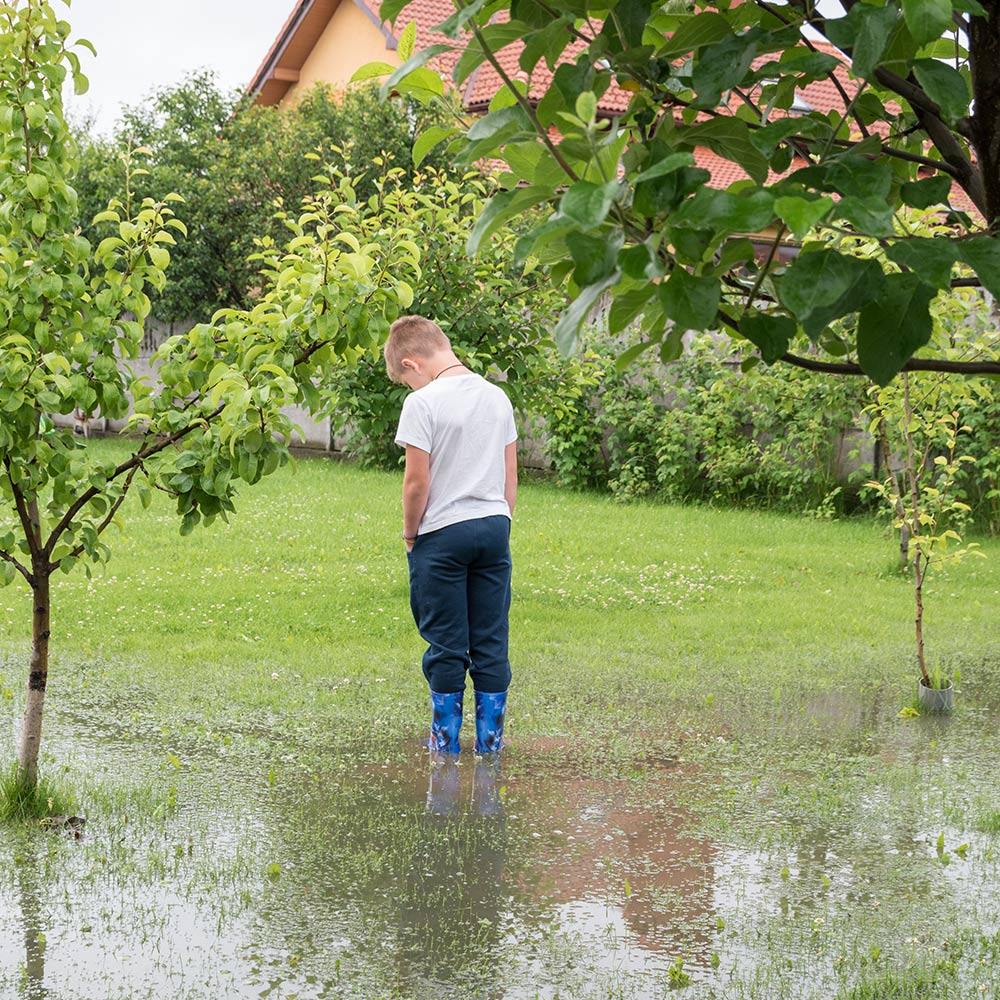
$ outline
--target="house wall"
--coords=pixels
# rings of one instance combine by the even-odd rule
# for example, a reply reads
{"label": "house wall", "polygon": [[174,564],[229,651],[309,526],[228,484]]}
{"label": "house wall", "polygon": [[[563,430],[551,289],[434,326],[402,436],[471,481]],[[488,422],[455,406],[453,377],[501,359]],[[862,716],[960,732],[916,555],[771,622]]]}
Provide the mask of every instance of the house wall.
{"label": "house wall", "polygon": [[310,90],[317,83],[322,82],[335,87],[344,87],[359,66],[372,61],[382,61],[398,66],[399,61],[396,51],[387,49],[385,35],[352,0],[342,0],[300,71],[298,82],[291,87],[281,102],[281,107],[293,104],[298,96]]}

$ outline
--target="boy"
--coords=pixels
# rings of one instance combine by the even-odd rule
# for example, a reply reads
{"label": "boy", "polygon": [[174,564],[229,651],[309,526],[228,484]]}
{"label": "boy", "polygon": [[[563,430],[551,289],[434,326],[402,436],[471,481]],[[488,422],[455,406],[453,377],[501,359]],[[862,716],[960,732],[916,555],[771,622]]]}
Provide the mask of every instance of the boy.
{"label": "boy", "polygon": [[392,324],[384,352],[389,378],[413,390],[404,402],[395,442],[406,449],[403,491],[403,535],[409,565],[411,609],[420,634],[429,646],[423,657],[423,671],[430,687],[432,704],[431,750],[458,754],[466,671],[472,676],[476,703],[476,753],[491,754],[501,750],[507,691],[511,674],[508,656],[508,618],[511,590],[510,527],[517,491],[516,432],[511,404],[502,390],[466,368],[455,355],[446,336],[434,322],[418,316],[404,316]]}

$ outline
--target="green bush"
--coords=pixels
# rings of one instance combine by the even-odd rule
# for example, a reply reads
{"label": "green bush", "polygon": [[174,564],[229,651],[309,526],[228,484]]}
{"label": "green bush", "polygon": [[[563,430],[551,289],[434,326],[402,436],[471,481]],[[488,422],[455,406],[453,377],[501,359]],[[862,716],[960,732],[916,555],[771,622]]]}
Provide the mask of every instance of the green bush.
{"label": "green bush", "polygon": [[742,372],[716,349],[701,349],[667,366],[646,355],[620,372],[614,362],[620,346],[596,336],[585,357],[594,377],[593,388],[579,404],[550,415],[547,428],[547,454],[560,481],[570,486],[606,488],[623,500],[644,497],[680,502],[691,500],[800,510],[819,508],[837,489],[842,446],[838,431],[852,428],[864,401],[861,382],[820,376],[784,366]]}

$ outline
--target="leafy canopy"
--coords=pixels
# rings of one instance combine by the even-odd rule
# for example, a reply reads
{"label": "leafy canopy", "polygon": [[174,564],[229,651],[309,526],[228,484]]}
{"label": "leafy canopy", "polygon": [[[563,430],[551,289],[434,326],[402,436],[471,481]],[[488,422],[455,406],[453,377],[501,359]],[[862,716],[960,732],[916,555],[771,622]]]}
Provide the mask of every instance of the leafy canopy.
{"label": "leafy canopy", "polygon": [[[824,16],[810,0],[775,5],[763,0],[717,5],[639,0],[456,0],[456,12],[439,27],[452,41],[411,56],[382,87],[435,103],[445,83],[432,66],[452,66],[448,83],[461,86],[476,72],[495,81],[489,112],[469,124],[427,131],[421,151],[440,142],[464,162],[490,158],[503,163],[503,189],[488,203],[468,244],[474,254],[502,223],[541,206],[547,215],[522,241],[518,254],[534,253],[566,279],[572,299],[556,329],[557,340],[569,352],[594,305],[610,296],[610,331],[639,330],[634,352],[652,347],[666,360],[679,356],[684,331],[726,330],[771,363],[782,360],[813,368],[865,374],[884,384],[903,368],[938,367],[941,361],[927,356],[932,302],[958,283],[1000,292],[1000,243],[992,231],[1000,212],[1000,23],[975,0],[890,0],[884,3],[845,2],[841,16]],[[936,209],[951,225],[946,237],[927,238],[910,230],[907,209]],[[1000,372],[1000,360],[958,361],[959,372]],[[392,22],[405,6],[404,0],[385,0],[381,15]],[[877,262],[856,248],[873,240],[885,252]],[[358,72],[361,79],[389,70],[375,64]]]}

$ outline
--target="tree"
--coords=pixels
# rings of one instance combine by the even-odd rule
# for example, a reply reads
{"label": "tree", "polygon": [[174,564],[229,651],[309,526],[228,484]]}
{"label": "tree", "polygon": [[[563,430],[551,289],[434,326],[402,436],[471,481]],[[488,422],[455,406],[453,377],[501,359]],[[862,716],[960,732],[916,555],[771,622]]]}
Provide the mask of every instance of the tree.
{"label": "tree", "polygon": [[[83,235],[95,240],[97,231],[89,221],[121,190],[117,151],[130,145],[147,150],[134,189],[142,196],[170,190],[184,197],[188,236],[180,237],[172,255],[171,282],[153,297],[152,315],[163,321],[186,322],[220,308],[248,306],[255,283],[254,239],[267,235],[280,244],[285,227],[275,216],[279,205],[293,211],[312,193],[314,165],[305,155],[335,144],[353,149],[354,162],[368,164],[385,152],[413,178],[412,147],[426,112],[415,113],[412,100],[379,101],[376,87],[359,88],[343,94],[318,84],[289,109],[252,107],[244,94],[222,91],[213,72],[200,71],[171,86],[158,89],[143,102],[125,110],[111,138],[90,135],[85,125],[75,130],[80,137],[81,160],[75,185],[82,205]],[[375,193],[370,176],[355,183],[359,197],[366,198]],[[432,162],[444,169],[444,150],[438,150]]]}
{"label": "tree", "polygon": [[[474,254],[503,222],[543,205],[550,213],[518,246],[519,261],[530,252],[555,263],[572,296],[555,333],[563,349],[571,350],[583,321],[603,296],[611,299],[609,321],[612,333],[638,326],[639,338],[622,360],[653,347],[667,360],[680,356],[683,332],[720,329],[748,343],[767,364],[782,361],[817,370],[867,375],[884,385],[901,370],[948,370],[966,373],[1000,373],[997,356],[956,361],[919,355],[932,335],[931,302],[956,286],[974,285],[1000,296],[1000,11],[975,0],[844,0],[845,15],[828,18],[809,0],[752,0],[731,4],[654,4],[649,0],[456,0],[456,12],[440,27],[455,43],[434,45],[412,57],[386,79],[382,89],[436,101],[431,59],[452,59],[452,82],[460,86],[474,70],[495,75],[497,92],[485,117],[428,132],[422,148],[439,141],[466,163],[492,157],[506,164],[505,187],[487,205],[467,247]],[[899,213],[900,207],[937,208],[950,224],[949,235],[929,238],[912,233]],[[797,90],[822,79],[839,95],[839,107],[827,113],[793,107]],[[706,149],[747,175],[720,191],[698,162]],[[612,117],[599,111],[611,87],[627,107]],[[787,264],[776,251],[791,236],[802,250]],[[868,258],[859,247],[874,240],[884,251],[884,264]],[[406,0],[385,0],[381,15],[394,21]],[[754,245],[753,234],[764,234],[764,252]],[[961,211],[959,195],[974,209]]]}
{"label": "tree", "polygon": [[[239,483],[253,484],[285,462],[293,428],[281,408],[295,401],[318,406],[333,368],[378,343],[401,306],[409,304],[407,280],[419,273],[417,249],[393,218],[370,219],[339,191],[328,173],[317,176],[319,190],[298,215],[284,219],[293,237],[283,252],[268,238],[260,243],[258,294],[251,308],[224,310],[184,335],[172,338],[158,351],[160,383],[155,389],[136,376],[127,362],[136,355],[151,302],[146,288],[163,289],[175,235],[186,231],[171,210],[179,196],[134,201],[129,189],[94,220],[110,232],[95,246],[79,232],[73,177],[77,156],[62,113],[62,86],[69,66],[79,91],[87,85],[68,41],[71,29],[45,0],[0,5],[0,295],[0,412],[0,583],[27,582],[32,600],[32,638],[18,771],[24,787],[35,787],[52,626],[50,604],[52,575],[110,559],[106,529],[117,520],[130,492],[148,506],[153,487],[175,498],[182,534],[232,512]],[[47,415],[81,409],[121,419],[132,404],[130,455],[117,463],[99,460],[68,432],[52,429]]]}

